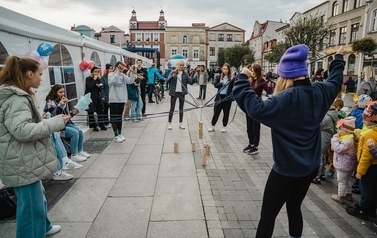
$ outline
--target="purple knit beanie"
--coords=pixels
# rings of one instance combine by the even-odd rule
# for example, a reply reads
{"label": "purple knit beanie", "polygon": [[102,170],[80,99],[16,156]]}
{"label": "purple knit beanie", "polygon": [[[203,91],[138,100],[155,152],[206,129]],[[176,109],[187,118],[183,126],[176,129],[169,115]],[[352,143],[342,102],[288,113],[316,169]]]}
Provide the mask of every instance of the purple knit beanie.
{"label": "purple knit beanie", "polygon": [[298,45],[293,46],[286,50],[284,54],[281,58],[278,67],[278,75],[284,78],[289,79],[294,79],[303,76],[307,76],[308,74],[308,70],[306,61],[308,56],[309,50],[309,49],[306,45],[302,44]]}

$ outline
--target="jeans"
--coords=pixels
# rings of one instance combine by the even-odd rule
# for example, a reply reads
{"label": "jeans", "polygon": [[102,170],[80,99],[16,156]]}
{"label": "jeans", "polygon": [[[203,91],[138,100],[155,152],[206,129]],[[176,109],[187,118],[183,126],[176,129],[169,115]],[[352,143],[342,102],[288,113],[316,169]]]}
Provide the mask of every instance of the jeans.
{"label": "jeans", "polygon": [[57,132],[53,132],[55,133],[50,134],[50,137],[55,149],[57,156],[59,165],[59,169],[62,169],[63,163],[62,157],[67,157],[67,152],[61,139],[59,134]]}
{"label": "jeans", "polygon": [[72,123],[67,123],[66,126],[65,133],[65,137],[67,137],[71,138],[70,142],[71,148],[71,154],[74,155],[75,155],[83,150],[83,142],[84,136],[82,130],[76,126]]}
{"label": "jeans", "polygon": [[148,96],[149,102],[153,101],[153,93],[155,85],[153,84],[148,84]]}
{"label": "jeans", "polygon": [[278,174],[272,169],[270,173],[264,191],[261,214],[261,218],[258,225],[256,236],[258,238],[272,237],[276,218],[285,202],[288,217],[289,227],[289,235],[293,237],[302,237],[303,221],[301,210],[301,205],[304,198],[313,179],[316,175],[318,171],[317,167],[313,172],[306,176],[302,177],[290,177]]}
{"label": "jeans", "polygon": [[139,95],[139,99],[138,101],[130,100],[131,102],[131,119],[133,120],[142,118],[141,117],[141,111],[143,104],[141,97]]}
{"label": "jeans", "polygon": [[40,180],[31,184],[19,187],[14,187],[15,194],[17,198],[16,225],[16,238],[45,238],[46,232],[50,230],[52,226],[47,214],[48,210],[47,207],[47,203],[45,195],[45,191]]}
{"label": "jeans", "polygon": [[377,206],[377,165],[373,164],[371,165],[370,165],[365,175],[363,175],[361,180],[359,182],[361,193],[359,205],[366,211],[370,213],[374,214]]}

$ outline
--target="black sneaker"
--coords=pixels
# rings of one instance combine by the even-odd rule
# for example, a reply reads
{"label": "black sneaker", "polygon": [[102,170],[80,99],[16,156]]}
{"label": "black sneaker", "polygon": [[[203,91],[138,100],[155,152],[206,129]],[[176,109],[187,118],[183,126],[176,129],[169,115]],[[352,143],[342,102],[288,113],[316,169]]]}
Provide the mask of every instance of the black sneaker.
{"label": "black sneaker", "polygon": [[259,153],[258,148],[259,147],[252,147],[248,152],[249,155],[253,155]]}
{"label": "black sneaker", "polygon": [[321,184],[321,178],[319,177],[317,177],[313,179],[312,182],[312,183],[317,184]]}
{"label": "black sneaker", "polygon": [[93,131],[97,131],[96,132],[100,130],[96,127],[95,128],[94,126]]}
{"label": "black sneaker", "polygon": [[106,131],[108,129],[104,126],[102,127],[100,127],[100,129]]}
{"label": "black sneaker", "polygon": [[243,149],[243,152],[246,153],[251,149],[254,147],[249,144],[248,146]]}

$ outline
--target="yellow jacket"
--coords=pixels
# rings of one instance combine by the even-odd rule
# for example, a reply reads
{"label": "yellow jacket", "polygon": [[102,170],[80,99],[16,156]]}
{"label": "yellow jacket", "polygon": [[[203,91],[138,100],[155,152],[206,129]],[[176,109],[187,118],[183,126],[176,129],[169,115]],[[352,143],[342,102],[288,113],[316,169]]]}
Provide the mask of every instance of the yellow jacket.
{"label": "yellow jacket", "polygon": [[373,127],[368,130],[364,133],[362,135],[358,143],[357,154],[358,165],[357,168],[357,173],[361,175],[365,175],[368,169],[371,164],[377,164],[377,160],[370,152],[366,142],[370,139],[373,140],[374,144],[377,145],[377,127]]}

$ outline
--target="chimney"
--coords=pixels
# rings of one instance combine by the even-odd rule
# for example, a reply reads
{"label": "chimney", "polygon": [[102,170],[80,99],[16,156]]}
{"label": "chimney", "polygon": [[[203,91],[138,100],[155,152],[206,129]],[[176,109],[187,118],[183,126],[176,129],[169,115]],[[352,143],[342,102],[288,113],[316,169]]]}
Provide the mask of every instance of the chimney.
{"label": "chimney", "polygon": [[75,28],[75,23],[72,27],[71,25],[71,30],[72,32]]}

